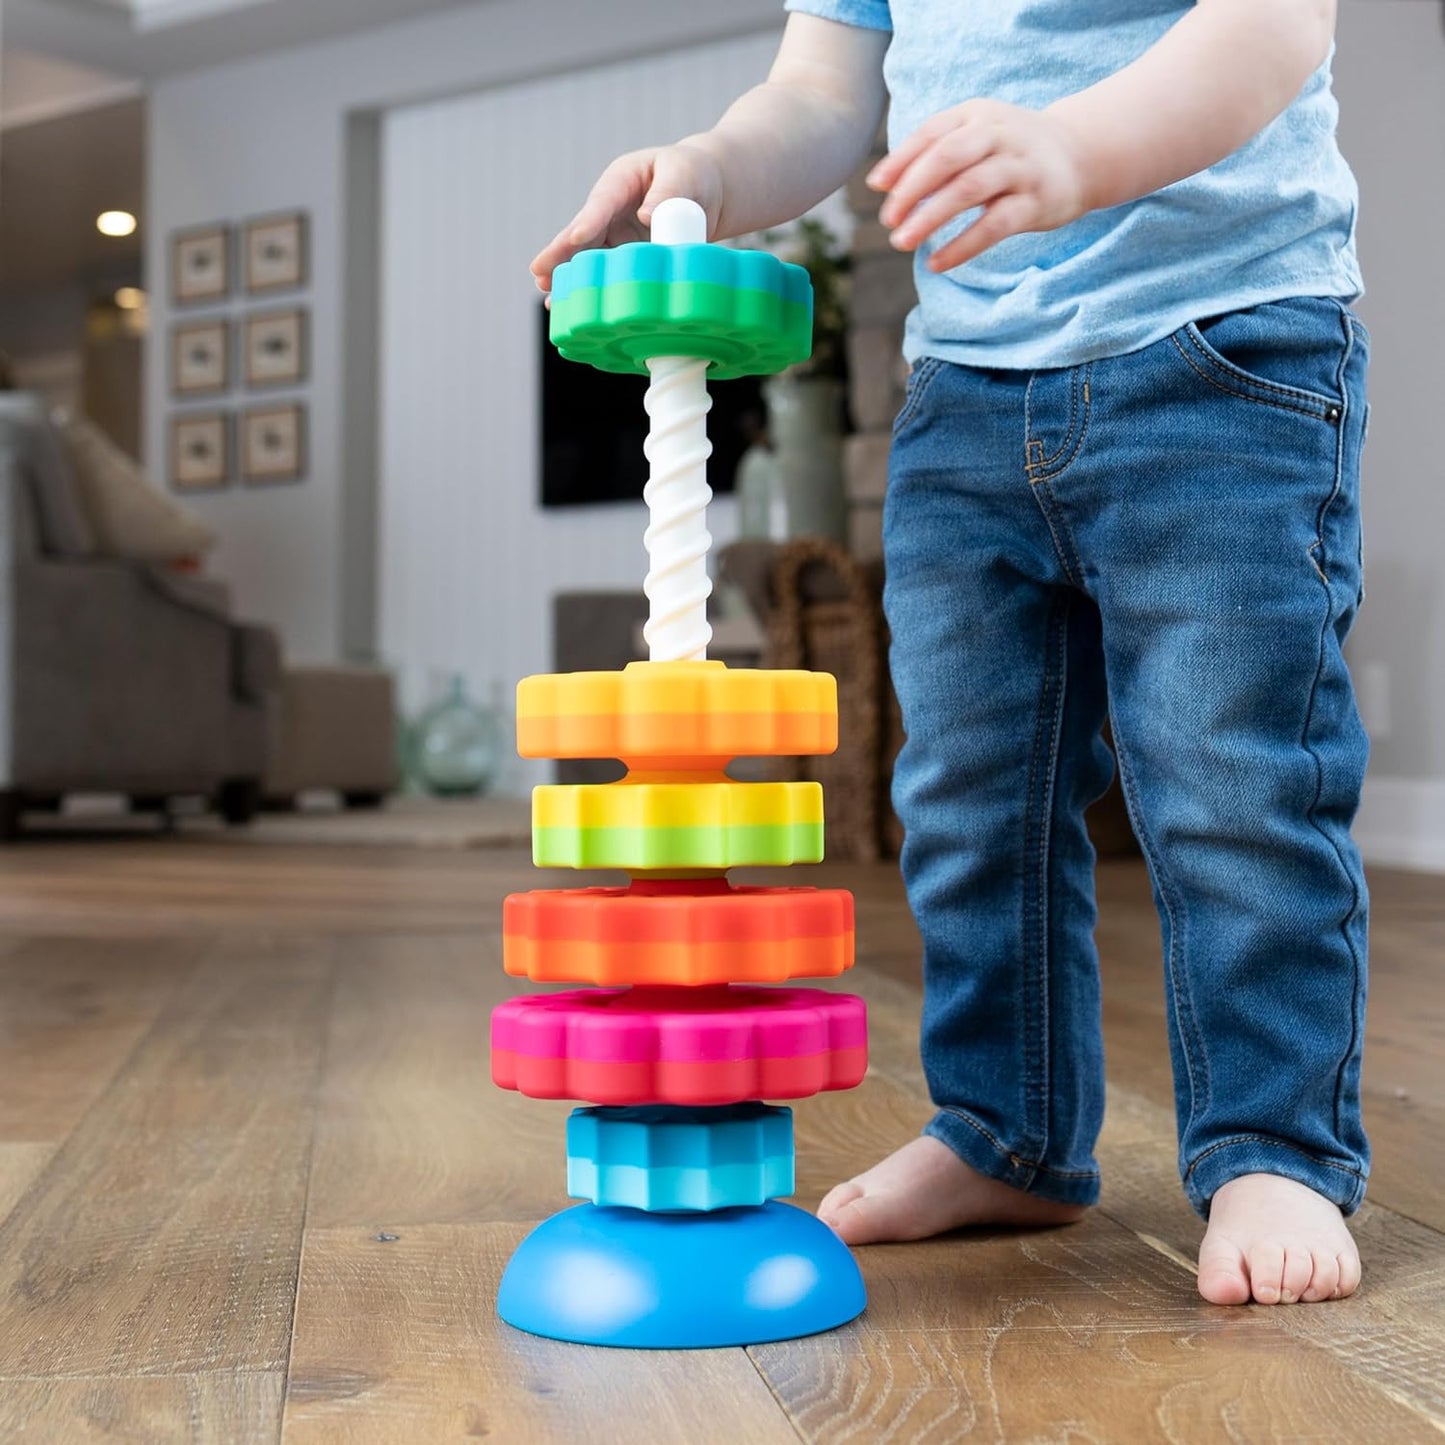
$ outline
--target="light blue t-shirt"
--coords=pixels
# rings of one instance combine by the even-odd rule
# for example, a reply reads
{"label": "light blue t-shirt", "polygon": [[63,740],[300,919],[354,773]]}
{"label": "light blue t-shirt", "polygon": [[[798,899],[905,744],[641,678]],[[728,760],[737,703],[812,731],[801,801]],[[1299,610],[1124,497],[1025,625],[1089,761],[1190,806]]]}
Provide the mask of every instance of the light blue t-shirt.
{"label": "light blue t-shirt", "polygon": [[[1015,236],[941,276],[927,270],[922,261],[978,213],[959,218],[920,247],[914,269],[920,302],[908,319],[904,350],[910,362],[923,354],[974,366],[1029,369],[1065,366],[1146,347],[1191,321],[1293,295],[1356,297],[1363,290],[1353,243],[1358,187],[1335,141],[1337,111],[1327,58],[1288,108],[1241,149],[1209,169],[1128,204],[1089,214],[1056,231]],[[891,100],[888,138],[895,147],[931,115],[972,98],[989,98],[1038,109],[1100,81],[1136,59],[1193,7],[1182,0],[786,0],[787,8],[866,28],[893,32],[883,69]]]}

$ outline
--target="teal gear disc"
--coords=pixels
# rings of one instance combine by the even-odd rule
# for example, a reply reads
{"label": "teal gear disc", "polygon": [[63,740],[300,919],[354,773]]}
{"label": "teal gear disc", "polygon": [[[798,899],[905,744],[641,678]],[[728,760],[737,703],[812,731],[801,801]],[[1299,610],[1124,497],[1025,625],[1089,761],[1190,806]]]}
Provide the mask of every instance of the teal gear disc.
{"label": "teal gear disc", "polygon": [[557,268],[553,277],[549,336],[563,356],[611,372],[646,374],[649,356],[686,356],[708,360],[711,380],[775,373],[810,356],[812,336],[812,290],[807,270],[762,251],[740,250],[712,244],[668,245],[641,242],[582,252]]}

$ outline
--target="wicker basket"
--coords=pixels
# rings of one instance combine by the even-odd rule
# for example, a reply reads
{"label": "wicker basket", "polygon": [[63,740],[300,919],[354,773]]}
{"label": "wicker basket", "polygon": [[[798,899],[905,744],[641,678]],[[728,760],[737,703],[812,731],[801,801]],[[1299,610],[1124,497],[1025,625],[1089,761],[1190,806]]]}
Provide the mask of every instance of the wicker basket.
{"label": "wicker basket", "polygon": [[881,703],[886,684],[881,633],[882,615],[877,577],[836,545],[826,540],[807,538],[784,544],[775,552],[770,573],[771,608],[767,627],[769,668],[805,668],[832,673],[838,681],[840,743],[832,756],[778,760],[777,777],[817,780],[824,788],[827,852],[834,859],[876,860],[882,851],[881,807],[885,789],[882,750]]}

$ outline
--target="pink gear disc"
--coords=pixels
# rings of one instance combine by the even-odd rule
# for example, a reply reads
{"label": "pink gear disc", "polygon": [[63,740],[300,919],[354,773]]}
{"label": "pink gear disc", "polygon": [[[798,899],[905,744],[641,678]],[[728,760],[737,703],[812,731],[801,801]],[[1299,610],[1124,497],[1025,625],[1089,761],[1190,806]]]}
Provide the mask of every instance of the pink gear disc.
{"label": "pink gear disc", "polygon": [[867,1067],[866,1006],[860,997],[817,989],[734,986],[698,988],[593,989],[514,998],[496,1008],[491,1016],[493,1082],[531,1097],[576,1099],[599,1105],[672,1104],[706,1106],[765,1099],[789,1099],[857,1086]]}

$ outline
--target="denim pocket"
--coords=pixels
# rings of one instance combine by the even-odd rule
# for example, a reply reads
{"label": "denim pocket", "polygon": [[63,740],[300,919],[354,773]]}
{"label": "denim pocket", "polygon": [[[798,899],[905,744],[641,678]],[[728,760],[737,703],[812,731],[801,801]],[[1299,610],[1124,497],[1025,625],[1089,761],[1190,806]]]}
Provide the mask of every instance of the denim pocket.
{"label": "denim pocket", "polygon": [[907,380],[903,404],[893,424],[893,433],[895,437],[917,412],[932,380],[947,363],[940,358],[929,356],[921,358],[912,366]]}
{"label": "denim pocket", "polygon": [[1181,357],[1199,378],[1215,388],[1245,400],[1303,414],[1334,424],[1342,418],[1343,399],[1337,390],[1345,357],[1354,339],[1349,311],[1335,299],[1302,297],[1275,302],[1186,324],[1172,337]]}

